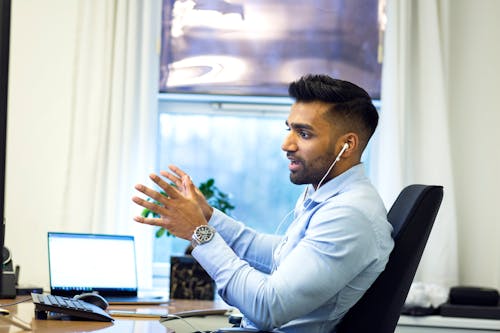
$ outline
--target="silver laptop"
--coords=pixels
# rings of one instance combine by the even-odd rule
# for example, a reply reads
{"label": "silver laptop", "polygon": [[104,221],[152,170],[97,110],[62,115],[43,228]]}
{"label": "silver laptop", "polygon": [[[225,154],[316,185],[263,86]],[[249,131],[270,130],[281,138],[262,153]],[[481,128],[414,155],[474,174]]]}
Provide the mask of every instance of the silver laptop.
{"label": "silver laptop", "polygon": [[164,297],[139,297],[138,290],[136,258],[135,253],[135,241],[133,236],[123,235],[114,235],[48,232],[48,251],[50,286],[51,294],[70,297],[83,293],[95,292],[100,294],[111,304],[160,304],[165,303],[169,300]]}

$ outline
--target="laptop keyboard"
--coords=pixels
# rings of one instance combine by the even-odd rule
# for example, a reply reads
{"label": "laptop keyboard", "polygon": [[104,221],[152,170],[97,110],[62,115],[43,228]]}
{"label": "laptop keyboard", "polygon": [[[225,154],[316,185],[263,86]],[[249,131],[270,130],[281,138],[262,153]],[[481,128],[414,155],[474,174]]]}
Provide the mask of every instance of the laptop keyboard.
{"label": "laptop keyboard", "polygon": [[112,321],[114,320],[107,312],[95,305],[81,300],[76,300],[72,298],[47,294],[39,294],[31,293],[32,299],[35,306],[35,319],[53,319],[57,317],[67,317],[73,320],[83,320],[106,321]]}

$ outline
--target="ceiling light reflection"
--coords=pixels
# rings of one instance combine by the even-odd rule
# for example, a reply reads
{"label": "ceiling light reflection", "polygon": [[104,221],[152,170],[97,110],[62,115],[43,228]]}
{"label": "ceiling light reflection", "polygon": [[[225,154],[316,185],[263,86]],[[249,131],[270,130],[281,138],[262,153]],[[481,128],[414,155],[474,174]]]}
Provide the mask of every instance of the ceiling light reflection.
{"label": "ceiling light reflection", "polygon": [[172,14],[172,25],[171,34],[173,38],[180,37],[184,34],[184,29],[195,27],[202,27],[220,30],[242,30],[244,27],[244,18],[243,5],[237,5],[222,1],[220,5],[220,10],[216,9],[211,9],[207,4],[189,0],[186,1],[175,1]]}
{"label": "ceiling light reflection", "polygon": [[171,87],[195,84],[204,84],[209,83],[211,84],[238,81],[246,75],[247,65],[245,61],[233,57],[225,56],[214,56],[199,56],[187,58],[170,64],[167,86]]}

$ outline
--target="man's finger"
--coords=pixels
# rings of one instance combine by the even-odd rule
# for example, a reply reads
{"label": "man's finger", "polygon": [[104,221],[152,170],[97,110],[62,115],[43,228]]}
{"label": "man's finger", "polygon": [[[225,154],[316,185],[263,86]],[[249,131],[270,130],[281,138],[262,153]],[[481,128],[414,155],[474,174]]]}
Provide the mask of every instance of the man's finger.
{"label": "man's finger", "polygon": [[132,199],[134,203],[135,203],[139,205],[152,211],[153,212],[158,214],[162,216],[166,216],[168,213],[167,209],[169,208],[167,207],[161,206],[150,201],[141,198],[136,196],[135,195]]}
{"label": "man's finger", "polygon": [[176,166],[174,165],[168,165],[169,169],[175,173],[181,179],[185,176],[189,175],[188,174]]}
{"label": "man's finger", "polygon": [[187,175],[184,175],[182,179],[182,181],[183,185],[187,192],[187,195],[192,198],[195,198],[196,188],[192,182],[191,178]]}
{"label": "man's finger", "polygon": [[164,170],[160,171],[160,173],[162,176],[168,179],[173,183],[179,188],[182,186],[182,182],[181,178],[178,177],[171,173],[167,171],[163,171]]}
{"label": "man's finger", "polygon": [[165,191],[167,195],[173,199],[177,198],[182,197],[182,194],[175,188],[166,182],[159,176],[155,174],[150,174],[150,179],[154,182],[161,188]]}
{"label": "man's finger", "polygon": [[164,205],[167,201],[165,200],[168,200],[167,197],[156,191],[146,186],[141,184],[136,184],[135,189],[149,197]]}
{"label": "man's finger", "polygon": [[136,216],[135,218],[134,216],[134,221],[144,224],[152,225],[157,226],[163,226],[164,222],[161,218],[146,218],[142,216]]}

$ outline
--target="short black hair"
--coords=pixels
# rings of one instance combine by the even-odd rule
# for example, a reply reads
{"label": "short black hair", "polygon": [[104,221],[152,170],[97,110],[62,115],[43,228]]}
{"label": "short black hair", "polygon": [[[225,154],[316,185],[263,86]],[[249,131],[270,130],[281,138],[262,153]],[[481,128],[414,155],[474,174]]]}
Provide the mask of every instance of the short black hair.
{"label": "short black hair", "polygon": [[297,102],[309,102],[318,101],[331,104],[330,112],[334,115],[340,116],[346,126],[346,130],[358,132],[364,142],[365,147],[377,127],[379,118],[377,110],[373,104],[370,96],[364,89],[351,82],[333,78],[327,75],[319,74],[307,74],[289,85],[288,91],[290,96]]}

